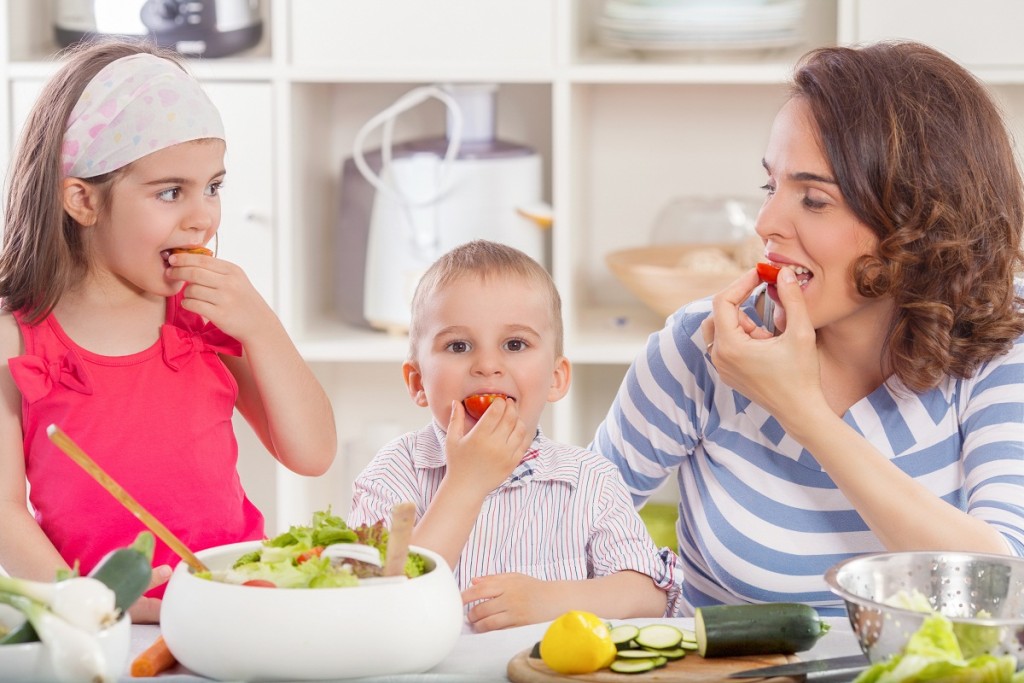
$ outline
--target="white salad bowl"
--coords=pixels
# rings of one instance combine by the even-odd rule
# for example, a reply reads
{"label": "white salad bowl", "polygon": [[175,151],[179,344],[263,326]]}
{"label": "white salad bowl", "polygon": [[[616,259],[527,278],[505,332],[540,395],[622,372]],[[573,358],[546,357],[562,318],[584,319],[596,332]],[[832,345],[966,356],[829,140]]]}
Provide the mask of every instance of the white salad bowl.
{"label": "white salad bowl", "polygon": [[[442,661],[456,645],[464,620],[461,596],[449,567],[438,554],[415,546],[410,551],[424,556],[429,571],[419,577],[395,582],[378,579],[352,588],[266,588],[228,584],[200,578],[183,562],[178,565],[168,583],[162,606],[161,630],[170,651],[181,664],[197,674],[217,679],[254,681],[336,679],[424,672]],[[229,568],[241,555],[259,548],[262,542],[254,541],[210,548],[195,554],[213,571]]]}
{"label": "white salad bowl", "polygon": [[[53,667],[47,646],[38,642],[0,645],[0,683],[57,683],[64,680]],[[131,644],[131,620],[126,614],[112,626],[97,634],[97,641],[104,656],[105,662],[104,675],[106,680],[114,681],[123,676],[127,670]],[[23,620],[21,613],[5,605],[0,605],[0,623],[9,628],[19,625]]]}

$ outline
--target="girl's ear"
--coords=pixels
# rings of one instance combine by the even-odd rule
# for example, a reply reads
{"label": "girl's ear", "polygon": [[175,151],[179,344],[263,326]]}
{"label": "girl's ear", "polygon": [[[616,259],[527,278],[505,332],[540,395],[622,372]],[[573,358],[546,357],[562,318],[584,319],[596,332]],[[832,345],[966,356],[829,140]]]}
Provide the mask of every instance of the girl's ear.
{"label": "girl's ear", "polygon": [[403,376],[410,396],[413,400],[415,404],[421,407],[428,407],[427,399],[418,367],[414,362],[408,361],[404,361],[402,368]]}
{"label": "girl's ear", "polygon": [[554,402],[559,400],[567,394],[571,383],[571,365],[567,357],[561,356],[556,361],[553,373],[552,381],[547,398],[547,402]]}
{"label": "girl's ear", "polygon": [[78,178],[68,177],[63,180],[63,206],[66,212],[80,225],[88,227],[94,225],[97,221],[99,213],[99,203],[96,189],[91,185]]}

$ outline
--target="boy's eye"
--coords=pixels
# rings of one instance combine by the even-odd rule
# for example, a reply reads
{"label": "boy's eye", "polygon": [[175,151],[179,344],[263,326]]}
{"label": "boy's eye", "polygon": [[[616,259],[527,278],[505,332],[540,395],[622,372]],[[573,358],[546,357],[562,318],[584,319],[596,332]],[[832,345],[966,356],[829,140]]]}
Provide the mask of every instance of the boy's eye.
{"label": "boy's eye", "polygon": [[468,351],[470,347],[468,343],[464,341],[455,341],[447,345],[447,348],[451,351],[455,353],[464,353]]}
{"label": "boy's eye", "polygon": [[517,351],[521,351],[527,348],[527,344],[524,340],[520,339],[512,339],[505,343],[505,348],[510,351],[516,352]]}

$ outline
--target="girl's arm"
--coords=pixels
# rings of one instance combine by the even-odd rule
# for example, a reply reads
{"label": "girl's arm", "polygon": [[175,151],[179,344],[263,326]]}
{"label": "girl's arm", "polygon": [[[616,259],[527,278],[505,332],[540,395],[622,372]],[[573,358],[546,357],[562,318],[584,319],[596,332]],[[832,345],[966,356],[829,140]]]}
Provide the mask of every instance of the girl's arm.
{"label": "girl's arm", "polygon": [[481,632],[553,620],[568,610],[579,610],[591,612],[604,619],[620,619],[640,617],[662,617],[666,610],[667,596],[665,591],[657,587],[651,577],[631,570],[627,570],[608,575],[584,580],[545,581],[520,574],[502,574],[474,578],[470,587],[463,592],[464,604],[478,603],[470,608],[467,617],[476,632]]}
{"label": "girl's arm", "polygon": [[176,254],[169,257],[174,278],[186,281],[182,307],[202,316],[242,344],[244,351],[242,358],[223,357],[239,386],[238,408],[267,448],[277,460],[296,473],[313,476],[323,474],[333,462],[337,448],[336,426],[330,401],[309,367],[301,357],[277,316],[252,285],[240,267],[225,260],[189,254]]}

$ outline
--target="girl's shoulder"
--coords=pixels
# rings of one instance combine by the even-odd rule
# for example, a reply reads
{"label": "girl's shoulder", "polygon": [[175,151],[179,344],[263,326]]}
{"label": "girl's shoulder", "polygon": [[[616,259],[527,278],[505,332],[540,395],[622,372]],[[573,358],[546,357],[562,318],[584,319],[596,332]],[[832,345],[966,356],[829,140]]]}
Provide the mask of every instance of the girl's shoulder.
{"label": "girl's shoulder", "polygon": [[4,310],[0,310],[0,358],[6,360],[10,358],[22,355],[24,352],[24,346],[21,331],[15,316],[9,311]]}

